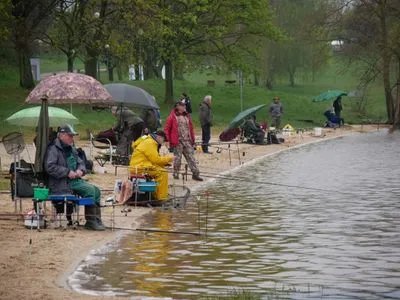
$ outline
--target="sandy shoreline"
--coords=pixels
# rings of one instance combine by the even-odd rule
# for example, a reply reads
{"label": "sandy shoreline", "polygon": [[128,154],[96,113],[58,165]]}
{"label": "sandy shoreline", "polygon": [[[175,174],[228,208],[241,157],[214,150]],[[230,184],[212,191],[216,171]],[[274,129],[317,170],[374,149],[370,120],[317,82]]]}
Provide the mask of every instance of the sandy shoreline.
{"label": "sandy shoreline", "polygon": [[[70,229],[63,231],[59,229],[46,229],[41,232],[28,230],[23,226],[22,221],[12,220],[0,220],[0,241],[1,245],[0,264],[0,299],[119,299],[115,297],[99,297],[80,294],[73,291],[66,286],[66,279],[76,268],[92,249],[97,248],[114,241],[120,233],[116,231],[97,232],[87,231],[80,228],[76,230]],[[199,169],[204,172],[204,179],[208,181],[199,185],[192,181],[190,176],[185,185],[192,189],[206,185],[212,178],[211,173],[220,174],[234,170],[246,164],[253,163],[257,160],[276,153],[302,145],[339,137],[360,131],[360,125],[336,130],[326,130],[325,138],[313,137],[310,132],[296,134],[287,139],[283,145],[274,145],[258,146],[247,144],[239,144],[239,151],[233,142],[229,149],[227,144],[216,145],[211,148],[213,155],[196,153],[196,158],[199,162]],[[88,180],[98,185],[103,189],[112,190],[116,179],[124,179],[127,175],[127,169],[118,168],[118,175],[114,176],[114,167],[106,165],[107,173],[91,175]],[[141,220],[152,209],[144,208],[133,209],[126,217],[116,209],[116,227],[139,227]],[[0,194],[0,213],[14,213],[14,205],[10,200],[9,195]],[[103,219],[106,225],[110,225],[111,219],[111,208],[104,208],[103,213]],[[3,153],[4,149],[0,149],[4,171],[12,160]],[[377,130],[377,126],[363,126],[363,132],[372,132]],[[23,211],[31,206],[31,200],[26,198],[23,202]],[[109,196],[112,192],[104,192],[103,198]],[[181,184],[183,180],[178,180],[175,184]],[[86,145],[82,144],[86,150],[88,146],[86,141]],[[169,183],[173,182],[171,174]],[[28,244],[31,239],[33,244]]]}

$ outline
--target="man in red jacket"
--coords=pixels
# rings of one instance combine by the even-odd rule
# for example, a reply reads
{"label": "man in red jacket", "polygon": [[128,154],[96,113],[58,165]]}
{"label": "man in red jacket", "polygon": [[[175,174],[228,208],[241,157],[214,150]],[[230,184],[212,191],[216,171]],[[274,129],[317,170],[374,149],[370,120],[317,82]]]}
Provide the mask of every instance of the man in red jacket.
{"label": "man in red jacket", "polygon": [[203,181],[203,180],[199,175],[200,173],[194,158],[194,146],[195,138],[193,124],[189,114],[186,111],[185,103],[181,102],[178,102],[175,108],[171,112],[167,119],[164,130],[168,139],[170,148],[172,148],[175,156],[174,165],[174,178],[179,180],[179,174],[181,163],[182,154],[183,154],[192,172],[192,180]]}

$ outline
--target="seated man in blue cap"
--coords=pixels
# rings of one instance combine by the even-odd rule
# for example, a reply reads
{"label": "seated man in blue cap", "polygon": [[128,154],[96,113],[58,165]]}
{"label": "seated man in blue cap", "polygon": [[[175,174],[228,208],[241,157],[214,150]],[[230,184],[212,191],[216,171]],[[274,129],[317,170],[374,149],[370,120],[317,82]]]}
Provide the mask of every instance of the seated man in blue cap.
{"label": "seated man in blue cap", "polygon": [[100,199],[100,192],[99,188],[82,179],[85,174],[86,170],[84,162],[79,157],[76,149],[74,146],[74,136],[77,134],[70,125],[64,125],[59,128],[58,135],[54,142],[50,144],[47,150],[44,163],[45,170],[49,176],[48,182],[48,186],[52,194],[69,194],[74,193],[83,197],[87,197],[91,198],[95,201],[95,205],[85,206],[85,217],[86,221],[85,228],[93,230],[106,230],[101,220]]}

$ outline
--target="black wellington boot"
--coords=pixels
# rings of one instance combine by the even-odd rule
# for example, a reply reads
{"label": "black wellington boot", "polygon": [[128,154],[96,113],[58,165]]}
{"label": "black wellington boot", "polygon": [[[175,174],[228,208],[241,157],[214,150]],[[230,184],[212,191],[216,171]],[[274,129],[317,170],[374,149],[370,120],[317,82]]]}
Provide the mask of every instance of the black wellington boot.
{"label": "black wellington boot", "polygon": [[90,206],[85,206],[85,220],[86,218],[85,228],[91,230],[100,231],[105,230],[104,225],[102,226],[99,225],[97,221],[96,205],[92,205]]}

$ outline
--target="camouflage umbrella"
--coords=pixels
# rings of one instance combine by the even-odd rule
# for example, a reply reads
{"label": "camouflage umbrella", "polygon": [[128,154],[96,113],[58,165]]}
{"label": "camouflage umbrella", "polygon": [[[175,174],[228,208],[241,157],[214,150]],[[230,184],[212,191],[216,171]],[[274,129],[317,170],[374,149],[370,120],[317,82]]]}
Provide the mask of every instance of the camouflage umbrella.
{"label": "camouflage umbrella", "polygon": [[42,104],[42,96],[47,96],[48,104],[85,104],[108,105],[113,105],[114,103],[111,96],[103,86],[102,84],[92,77],[78,73],[62,73],[50,76],[43,80],[31,91],[26,100],[27,103],[34,104]]}

